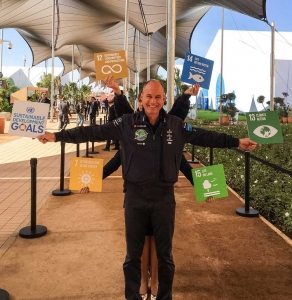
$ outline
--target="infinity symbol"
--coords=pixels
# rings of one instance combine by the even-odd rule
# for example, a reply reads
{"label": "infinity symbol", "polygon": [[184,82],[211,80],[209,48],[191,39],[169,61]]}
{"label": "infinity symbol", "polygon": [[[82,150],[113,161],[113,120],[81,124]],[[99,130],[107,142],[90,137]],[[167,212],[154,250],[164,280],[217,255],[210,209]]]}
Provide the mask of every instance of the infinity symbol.
{"label": "infinity symbol", "polygon": [[120,64],[115,64],[111,66],[109,65],[105,65],[101,68],[101,72],[104,74],[116,73],[120,73],[122,70],[122,68]]}

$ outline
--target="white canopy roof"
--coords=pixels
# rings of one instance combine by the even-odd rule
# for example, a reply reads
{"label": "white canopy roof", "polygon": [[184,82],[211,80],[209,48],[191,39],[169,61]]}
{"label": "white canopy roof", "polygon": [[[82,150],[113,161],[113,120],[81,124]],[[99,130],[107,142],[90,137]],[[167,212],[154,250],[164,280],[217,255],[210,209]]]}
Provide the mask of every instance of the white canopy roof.
{"label": "white canopy roof", "polygon": [[[64,0],[55,0],[56,4],[55,17],[55,36],[54,40],[55,50],[55,55],[59,57],[64,65],[64,73],[71,71],[72,51],[72,45],[75,45],[74,57],[75,67],[80,69],[81,78],[95,76],[95,68],[93,58],[93,52],[119,50],[124,48],[124,28],[125,0]],[[128,65],[132,72],[143,71],[147,68],[147,35],[151,35],[151,68],[156,71],[159,65],[166,68],[167,56],[166,28],[167,18],[167,0],[129,0]],[[52,33],[52,9],[53,1],[43,0],[2,0],[0,12],[0,28],[16,28],[29,45],[33,54],[33,66],[51,57]],[[265,0],[176,0],[176,57],[183,58],[186,52],[190,50],[190,41],[194,28],[207,11],[214,5],[225,7],[258,19],[266,20]],[[138,66],[138,36],[140,36],[140,62]]]}

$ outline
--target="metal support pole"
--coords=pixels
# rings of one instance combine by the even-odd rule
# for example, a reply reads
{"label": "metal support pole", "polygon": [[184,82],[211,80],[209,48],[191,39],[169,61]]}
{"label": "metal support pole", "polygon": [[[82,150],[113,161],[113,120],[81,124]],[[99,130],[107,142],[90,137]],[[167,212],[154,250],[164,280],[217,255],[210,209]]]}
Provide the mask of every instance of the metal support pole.
{"label": "metal support pole", "polygon": [[50,120],[53,121],[54,107],[54,96],[55,92],[54,79],[54,68],[55,50],[55,4],[56,6],[55,0],[52,0],[52,30],[51,35],[52,33],[51,40],[51,57],[52,63],[51,68],[52,66],[51,75],[51,86],[50,105]]}
{"label": "metal support pole", "polygon": [[149,81],[151,76],[150,72],[151,62],[150,56],[151,54],[151,34],[148,34],[147,39],[147,78],[146,76],[147,81]]}
{"label": "metal support pole", "polygon": [[31,226],[28,226],[23,228],[19,231],[19,235],[24,238],[28,238],[28,239],[41,237],[47,233],[47,228],[44,226],[40,225],[36,225],[36,205],[37,207],[36,200],[36,182],[37,178],[36,174],[37,166],[37,159],[35,158],[31,158],[30,162],[31,168]]}
{"label": "metal support pole", "polygon": [[189,163],[199,163],[199,162],[195,157],[195,148],[193,144],[192,146],[192,156],[191,160],[188,160]]}
{"label": "metal support pole", "polygon": [[86,157],[89,157],[89,143],[87,140],[86,145]]}
{"label": "metal support pole", "polygon": [[[140,72],[141,68],[140,66],[141,62],[140,43],[140,31],[138,31],[137,44],[138,51],[137,56],[137,98],[138,98],[139,92],[140,94]],[[138,99],[137,99],[136,100],[135,105],[135,109],[139,108],[138,107]]]}
{"label": "metal support pole", "polygon": [[175,53],[176,31],[176,1],[171,0],[167,0],[167,54],[168,52],[167,59],[167,111],[169,111],[173,105],[174,101],[174,91],[175,69]]}
{"label": "metal support pole", "polygon": [[260,213],[256,210],[252,208],[250,208],[249,203],[249,195],[250,175],[250,153],[251,152],[247,151],[245,153],[245,207],[237,208],[236,211],[237,214],[244,217],[257,217],[259,214]]}
{"label": "metal support pole", "polygon": [[221,29],[221,51],[220,68],[220,75],[221,73],[220,80],[220,89],[219,102],[219,106],[220,118],[222,115],[222,106],[221,97],[223,93],[223,73],[224,55],[224,8],[222,8],[222,12]]}
{"label": "metal support pole", "polygon": [[36,229],[36,189],[36,183],[37,175],[36,177],[37,164],[37,160],[36,158],[32,158],[30,161],[31,167],[31,229],[34,230]]}
{"label": "metal support pole", "polygon": [[92,158],[92,156],[89,156],[89,143],[87,140],[86,144],[86,148],[85,157],[90,158]]}
{"label": "metal support pole", "polygon": [[[124,36],[124,46],[126,62],[128,59],[128,36],[129,18],[129,0],[125,0],[125,19]],[[124,78],[123,81],[123,90],[125,95],[127,96],[127,95],[128,87],[127,89],[128,82],[127,78]]]}
{"label": "metal support pole", "polygon": [[71,60],[72,58],[71,65],[71,73],[72,71],[71,78],[71,82],[74,82],[74,54],[75,56],[74,51],[74,43],[72,46],[72,56]]}
{"label": "metal support pole", "polygon": [[91,150],[92,148],[91,152],[88,152],[88,154],[97,154],[100,152],[96,151],[95,150],[94,141],[92,141],[91,144]]}
{"label": "metal support pole", "polygon": [[271,27],[271,48],[270,67],[270,110],[273,111],[274,111],[274,104],[275,78],[275,50],[274,52],[275,44],[275,27],[274,22],[272,22]]}
{"label": "metal support pole", "polygon": [[61,153],[60,170],[60,189],[58,190],[54,190],[52,191],[52,195],[57,196],[66,196],[71,194],[71,191],[68,189],[64,189],[64,178],[65,160],[65,143],[63,142],[61,142]]}
{"label": "metal support pole", "polygon": [[[2,42],[0,45],[0,61],[1,59],[0,64],[0,74],[1,74],[0,78],[1,78],[3,73],[2,74],[3,59],[3,46],[4,42]],[[0,39],[3,41],[4,37],[3,36],[3,29],[1,29],[1,35]]]}

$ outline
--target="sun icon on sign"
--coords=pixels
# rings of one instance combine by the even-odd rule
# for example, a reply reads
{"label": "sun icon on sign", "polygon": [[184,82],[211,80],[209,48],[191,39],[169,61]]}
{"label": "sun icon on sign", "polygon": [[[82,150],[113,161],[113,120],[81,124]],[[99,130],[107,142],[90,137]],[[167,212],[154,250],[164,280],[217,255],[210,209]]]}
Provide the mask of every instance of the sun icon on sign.
{"label": "sun icon on sign", "polygon": [[81,174],[80,179],[81,183],[83,184],[81,185],[87,186],[92,182],[93,178],[93,174],[91,174],[87,172],[88,173],[85,173]]}

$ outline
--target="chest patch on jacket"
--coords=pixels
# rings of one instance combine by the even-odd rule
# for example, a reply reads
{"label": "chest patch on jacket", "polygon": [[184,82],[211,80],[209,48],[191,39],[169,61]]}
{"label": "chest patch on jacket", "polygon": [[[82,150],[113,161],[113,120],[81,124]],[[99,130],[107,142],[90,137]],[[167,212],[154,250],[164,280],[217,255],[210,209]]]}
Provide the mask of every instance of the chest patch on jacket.
{"label": "chest patch on jacket", "polygon": [[166,133],[166,140],[167,144],[170,144],[170,146],[173,142],[173,133],[171,129],[168,129]]}
{"label": "chest patch on jacket", "polygon": [[146,130],[142,129],[137,129],[135,132],[135,139],[140,142],[145,141],[147,138],[148,134]]}

